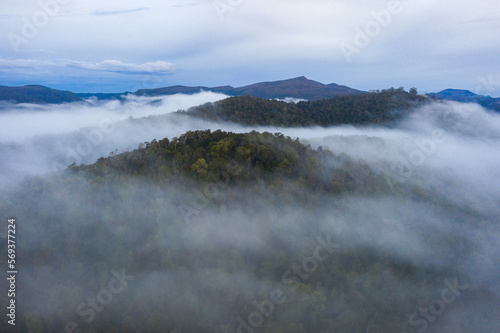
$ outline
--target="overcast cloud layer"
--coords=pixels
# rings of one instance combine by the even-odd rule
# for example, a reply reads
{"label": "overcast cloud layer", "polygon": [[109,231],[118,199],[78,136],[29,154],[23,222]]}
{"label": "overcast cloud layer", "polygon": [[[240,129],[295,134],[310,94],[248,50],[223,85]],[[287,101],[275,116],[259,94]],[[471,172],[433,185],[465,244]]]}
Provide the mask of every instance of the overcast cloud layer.
{"label": "overcast cloud layer", "polygon": [[463,88],[482,94],[500,96],[500,50],[497,33],[500,29],[500,12],[496,0],[454,1],[411,0],[396,2],[360,0],[354,1],[298,1],[200,0],[191,2],[177,1],[152,1],[113,0],[107,1],[41,0],[37,1],[1,1],[0,10],[0,85],[44,84],[51,87],[79,92],[119,92],[179,84],[213,86],[227,84],[235,86],[304,75],[324,83],[334,82],[365,90],[395,86],[416,87],[422,92],[434,92],[447,88]]}

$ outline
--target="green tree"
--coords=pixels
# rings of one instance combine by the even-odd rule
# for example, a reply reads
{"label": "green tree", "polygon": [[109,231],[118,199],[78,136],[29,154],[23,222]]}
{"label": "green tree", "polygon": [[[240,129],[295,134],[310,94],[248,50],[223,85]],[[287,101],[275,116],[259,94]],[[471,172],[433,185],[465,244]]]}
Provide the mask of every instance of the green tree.
{"label": "green tree", "polygon": [[193,170],[196,174],[198,177],[198,178],[203,180],[207,179],[208,173],[208,165],[205,159],[204,158],[200,158],[191,166],[191,170]]}

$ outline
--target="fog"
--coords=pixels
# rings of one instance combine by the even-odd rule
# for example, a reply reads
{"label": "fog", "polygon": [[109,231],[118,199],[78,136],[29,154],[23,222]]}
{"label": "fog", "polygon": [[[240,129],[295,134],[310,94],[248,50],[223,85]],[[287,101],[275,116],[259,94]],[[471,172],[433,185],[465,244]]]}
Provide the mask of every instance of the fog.
{"label": "fog", "polygon": [[[392,191],[384,195],[324,195],[291,183],[286,194],[248,183],[245,189],[216,183],[216,194],[200,201],[200,188],[190,181],[167,185],[151,184],[139,179],[127,179],[113,190],[119,201],[93,200],[83,190],[85,181],[76,176],[65,181],[74,191],[63,193],[51,187],[38,198],[33,194],[26,199],[19,187],[4,215],[18,217],[23,242],[18,245],[26,255],[37,256],[39,263],[22,267],[25,311],[33,318],[39,315],[45,330],[62,332],[70,321],[92,333],[106,327],[125,332],[174,332],[197,331],[187,323],[202,325],[206,332],[271,332],[270,321],[289,324],[287,331],[302,332],[294,322],[303,322],[321,332],[500,332],[500,115],[473,104],[438,102],[420,107],[398,123],[385,126],[293,128],[253,127],[204,121],[174,111],[221,99],[223,95],[204,92],[193,96],[180,95],[149,98],[128,96],[124,102],[110,101],[41,106],[23,105],[4,109],[0,115],[1,186],[17,187],[25,176],[42,175],[62,169],[71,164],[89,164],[110,153],[136,149],[141,142],[177,137],[189,130],[219,129],[241,133],[256,131],[278,132],[316,148],[329,149],[336,155],[323,168],[334,171],[338,164],[338,156],[349,156],[354,163],[365,162],[377,177],[383,177]],[[90,320],[90,312],[76,310],[89,297],[95,297],[122,268],[135,278]],[[269,316],[262,312],[262,324],[248,316],[277,288],[285,291],[286,303],[276,302]],[[302,267],[304,258],[310,258],[323,241],[328,257],[305,273],[291,273],[294,262]],[[328,313],[330,320],[307,317],[315,313]],[[287,275],[301,284],[294,292]],[[413,274],[403,275],[393,266],[404,267]],[[444,301],[445,287],[454,301]],[[426,317],[419,309],[435,309]],[[197,212],[186,217],[185,206]],[[38,222],[49,217],[53,223],[45,225]],[[26,207],[26,211],[17,211],[11,207]],[[449,287],[455,279],[457,288]]]}
{"label": "fog", "polygon": [[[178,95],[154,97],[143,97],[132,95],[126,95],[124,103],[117,100],[101,101],[90,99],[84,103],[73,103],[57,105],[43,105],[23,104],[6,106],[0,112],[1,131],[0,136],[0,154],[4,157],[0,163],[0,185],[10,184],[18,181],[27,175],[36,175],[62,169],[73,163],[93,163],[97,158],[108,155],[116,150],[135,149],[142,142],[158,138],[177,136],[190,129],[191,124],[178,120],[174,117],[165,117],[135,121],[131,119],[157,115],[164,115],[208,102],[213,102],[228,97],[221,94],[205,92],[193,95]],[[204,127],[200,122],[193,122],[194,127]]]}

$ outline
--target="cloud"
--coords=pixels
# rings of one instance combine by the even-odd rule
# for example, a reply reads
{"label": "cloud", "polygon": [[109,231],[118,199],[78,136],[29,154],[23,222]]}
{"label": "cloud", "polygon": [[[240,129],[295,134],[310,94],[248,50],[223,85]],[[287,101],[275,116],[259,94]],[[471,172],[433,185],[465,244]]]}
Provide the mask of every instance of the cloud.
{"label": "cloud", "polygon": [[140,64],[124,63],[118,60],[105,60],[97,63],[74,61],[70,62],[68,66],[87,70],[100,71],[128,74],[157,74],[166,75],[173,74],[174,70],[174,64],[172,63],[162,61],[150,62]]}
{"label": "cloud", "polygon": [[0,57],[0,70],[8,71],[22,69],[37,69],[43,67],[48,67],[55,66],[54,62],[49,60],[31,59],[5,59]]}
{"label": "cloud", "polygon": [[107,16],[120,15],[134,13],[142,11],[145,11],[151,9],[149,8],[142,7],[140,8],[125,10],[105,11],[96,11],[92,13],[91,14],[91,15],[96,16]]}
{"label": "cloud", "polygon": [[174,5],[169,6],[173,8],[178,8],[189,7],[198,6],[199,4],[200,3],[191,2],[193,3],[180,4]]}
{"label": "cloud", "polygon": [[97,73],[105,72],[132,75],[172,75],[175,71],[175,65],[169,62],[163,61],[146,62],[141,64],[125,63],[119,60],[106,60],[99,62],[88,62],[72,60],[60,60],[56,61],[52,60],[30,59],[4,59],[0,58],[0,71],[11,72],[23,72],[31,70],[38,72],[42,72],[72,69],[80,69]]}
{"label": "cloud", "polygon": [[[179,136],[192,128],[203,129],[215,126],[204,121],[188,118],[170,117],[168,113],[209,102],[213,102],[226,98],[226,95],[209,92],[203,92],[193,95],[179,95],[152,97],[140,97],[133,95],[125,96],[126,102],[112,101],[103,102],[75,103],[63,105],[36,105],[28,104],[10,105],[5,102],[0,113],[0,155],[6,157],[0,163],[0,184],[10,183],[28,175],[37,175],[54,170],[55,165],[65,167],[72,163],[93,163],[101,156],[107,156],[111,151],[137,147],[138,143],[162,138],[166,136]],[[159,118],[142,118],[151,115],[166,115]]]}
{"label": "cloud", "polygon": [[[176,84],[208,85],[243,84],[304,75],[323,82],[338,82],[365,90],[384,88],[395,86],[418,87],[420,91],[437,91],[456,85],[472,90],[477,86],[477,76],[498,75],[498,45],[495,41],[498,24],[495,2],[488,0],[456,6],[424,0],[419,2],[403,1],[404,11],[392,17],[391,21],[371,43],[353,58],[353,66],[347,65],[339,46],[343,41],[352,43],[354,39],[361,40],[357,30],[373,25],[375,12],[378,19],[387,10],[388,4],[382,1],[312,1],[306,2],[277,0],[270,3],[246,1],[223,1],[215,3],[225,3],[224,21],[220,21],[213,1],[201,2],[196,6],[175,1],[170,2],[146,1],[139,7],[132,1],[108,1],[104,3],[91,0],[83,2],[72,2],[60,7],[61,14],[49,18],[51,23],[37,28],[39,33],[23,46],[20,54],[15,54],[7,38],[0,40],[0,57],[13,56],[31,57],[40,49],[51,51],[50,60],[56,63],[62,58],[92,63],[107,59],[143,64],[164,55],[184,71],[176,79]],[[10,1],[5,4],[4,13],[14,17],[0,21],[0,30],[21,35],[25,29],[23,17],[32,22],[33,13],[43,12],[41,6],[21,4]],[[68,86],[74,85],[75,77],[69,75],[59,80]],[[46,73],[37,73],[30,78],[40,82],[47,78]],[[108,77],[105,85],[113,85],[116,77]],[[86,78],[86,73],[77,73],[77,78]],[[86,84],[90,87],[94,82],[87,79]],[[500,90],[496,89],[491,94],[498,95]],[[17,73],[12,73],[12,77],[18,78]]]}

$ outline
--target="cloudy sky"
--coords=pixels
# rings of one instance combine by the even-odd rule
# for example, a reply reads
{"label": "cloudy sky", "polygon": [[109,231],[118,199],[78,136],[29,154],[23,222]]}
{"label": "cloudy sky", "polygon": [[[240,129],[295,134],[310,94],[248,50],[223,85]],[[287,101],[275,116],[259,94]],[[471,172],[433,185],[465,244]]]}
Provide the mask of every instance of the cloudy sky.
{"label": "cloudy sky", "polygon": [[404,86],[417,87],[420,92],[435,92],[449,87],[468,89],[477,93],[500,97],[500,44],[498,38],[500,27],[500,8],[497,0],[437,0],[410,0],[395,2],[372,0],[267,0],[140,0],[32,0],[2,0],[0,6],[0,85],[42,84],[54,88],[82,92],[120,92],[180,84],[213,86],[229,84],[235,86],[302,76],[325,83],[338,83],[365,90]]}

